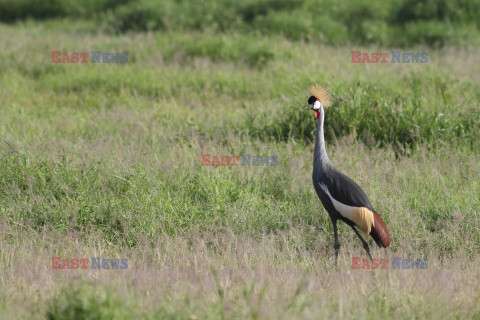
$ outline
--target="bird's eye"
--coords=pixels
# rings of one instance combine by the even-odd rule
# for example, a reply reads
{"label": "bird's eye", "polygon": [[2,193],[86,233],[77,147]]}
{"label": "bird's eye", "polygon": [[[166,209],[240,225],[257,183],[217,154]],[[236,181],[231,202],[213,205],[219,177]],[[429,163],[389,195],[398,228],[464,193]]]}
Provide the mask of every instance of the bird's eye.
{"label": "bird's eye", "polygon": [[317,99],[313,96],[311,96],[308,100],[308,104],[310,105],[314,103]]}

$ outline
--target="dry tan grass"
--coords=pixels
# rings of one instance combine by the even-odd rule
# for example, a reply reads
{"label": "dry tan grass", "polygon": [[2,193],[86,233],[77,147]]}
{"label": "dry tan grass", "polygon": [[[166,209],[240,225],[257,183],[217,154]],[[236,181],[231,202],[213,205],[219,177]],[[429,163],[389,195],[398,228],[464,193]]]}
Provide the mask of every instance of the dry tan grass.
{"label": "dry tan grass", "polygon": [[[61,235],[48,232],[40,237],[29,235],[19,246],[8,241],[9,234],[21,232],[4,225],[2,229],[0,276],[2,280],[2,299],[8,298],[13,308],[7,314],[7,318],[16,318],[34,311],[42,313],[61,287],[80,279],[93,284],[93,288],[105,287],[114,288],[129,302],[129,291],[135,294],[135,308],[154,310],[155,306],[168,305],[179,314],[197,315],[200,319],[210,315],[212,308],[227,318],[316,319],[325,317],[340,318],[380,318],[381,314],[403,318],[417,317],[422,318],[457,317],[468,318],[478,316],[480,311],[478,304],[480,284],[472,279],[479,277],[480,259],[468,260],[459,255],[442,261],[428,255],[428,270],[351,270],[351,256],[363,256],[356,246],[344,245],[338,267],[334,269],[332,252],[326,255],[317,250],[306,250],[294,242],[296,230],[263,235],[258,241],[228,233],[204,234],[194,231],[176,237],[160,236],[155,246],[143,245],[129,251],[102,244],[101,239],[92,237],[86,244],[74,233]],[[51,256],[87,258],[94,256],[109,258],[129,258],[128,270],[51,270]],[[390,251],[374,250],[374,256],[389,258],[394,257],[414,258],[408,245],[401,245],[394,254]]]}

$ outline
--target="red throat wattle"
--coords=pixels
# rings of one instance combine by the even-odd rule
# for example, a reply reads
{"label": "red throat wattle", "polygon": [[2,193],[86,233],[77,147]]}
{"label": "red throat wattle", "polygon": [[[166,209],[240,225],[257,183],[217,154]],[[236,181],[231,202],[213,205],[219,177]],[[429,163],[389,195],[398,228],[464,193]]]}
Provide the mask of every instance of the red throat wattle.
{"label": "red throat wattle", "polygon": [[319,112],[315,110],[314,113],[315,120],[316,119],[320,118],[319,117]]}

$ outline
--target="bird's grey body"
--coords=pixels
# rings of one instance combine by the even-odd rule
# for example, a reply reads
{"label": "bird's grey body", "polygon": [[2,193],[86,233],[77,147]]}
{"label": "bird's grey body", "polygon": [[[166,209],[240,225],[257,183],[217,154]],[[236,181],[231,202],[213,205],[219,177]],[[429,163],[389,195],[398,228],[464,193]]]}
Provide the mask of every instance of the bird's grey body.
{"label": "bird's grey body", "polygon": [[330,199],[322,187],[322,185],[327,188],[331,196],[340,202],[349,206],[362,207],[366,207],[371,210],[375,211],[364,191],[355,182],[332,165],[326,152],[323,129],[324,115],[323,108],[320,112],[320,116],[317,120],[317,129],[314,154],[314,159],[313,172],[312,176],[315,189],[320,198]]}

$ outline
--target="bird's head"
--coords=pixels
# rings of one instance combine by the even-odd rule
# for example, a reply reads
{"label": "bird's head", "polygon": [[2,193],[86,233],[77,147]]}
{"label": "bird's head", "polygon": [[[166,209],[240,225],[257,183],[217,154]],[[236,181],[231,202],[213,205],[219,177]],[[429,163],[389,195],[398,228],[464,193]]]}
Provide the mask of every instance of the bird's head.
{"label": "bird's head", "polygon": [[319,118],[321,111],[323,114],[323,108],[330,107],[332,100],[331,96],[327,88],[320,85],[314,84],[309,87],[309,92],[311,95],[308,100],[308,106],[304,109],[310,109],[314,111],[315,119]]}

